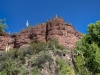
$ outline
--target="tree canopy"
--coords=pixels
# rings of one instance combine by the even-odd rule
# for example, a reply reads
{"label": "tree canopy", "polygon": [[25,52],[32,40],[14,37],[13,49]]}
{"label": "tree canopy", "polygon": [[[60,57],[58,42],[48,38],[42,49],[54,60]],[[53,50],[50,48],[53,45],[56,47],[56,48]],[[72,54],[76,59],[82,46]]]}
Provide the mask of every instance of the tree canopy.
{"label": "tree canopy", "polygon": [[6,20],[7,19],[0,19],[0,32],[3,32],[5,28],[6,30],[8,27],[6,23],[5,24]]}
{"label": "tree canopy", "polygon": [[85,65],[92,75],[100,75],[100,21],[95,22],[97,23],[93,23],[89,24],[88,28],[87,29],[87,34],[84,34],[82,38],[78,43],[77,41],[76,47],[76,51],[82,55],[83,55],[85,63]]}

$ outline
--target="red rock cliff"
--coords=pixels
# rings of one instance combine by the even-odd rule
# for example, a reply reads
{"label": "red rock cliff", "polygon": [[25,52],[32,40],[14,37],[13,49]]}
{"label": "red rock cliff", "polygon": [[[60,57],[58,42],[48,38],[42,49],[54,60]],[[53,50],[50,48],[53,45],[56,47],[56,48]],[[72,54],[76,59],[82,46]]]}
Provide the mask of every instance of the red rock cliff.
{"label": "red rock cliff", "polygon": [[59,44],[64,45],[62,46],[66,47],[70,49],[73,49],[75,46],[75,42],[79,40],[81,38],[82,34],[78,32],[74,29],[74,27],[69,24],[65,24],[63,19],[61,18],[53,18],[53,19],[49,21],[46,23],[41,24],[33,27],[29,28],[26,29],[21,31],[20,33],[11,35],[7,34],[3,35],[0,35],[0,50],[5,50],[6,45],[9,44],[11,48],[18,48],[23,47],[27,45],[31,42],[42,41],[48,41],[53,38],[57,38],[59,42]]}

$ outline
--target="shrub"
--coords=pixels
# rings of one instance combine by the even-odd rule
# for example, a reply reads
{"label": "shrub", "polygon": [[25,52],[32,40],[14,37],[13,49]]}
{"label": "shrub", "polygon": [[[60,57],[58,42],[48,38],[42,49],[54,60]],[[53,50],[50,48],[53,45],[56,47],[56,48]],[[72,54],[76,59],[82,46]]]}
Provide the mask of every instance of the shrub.
{"label": "shrub", "polygon": [[0,62],[3,61],[5,61],[8,57],[8,55],[4,52],[6,51],[0,51]]}
{"label": "shrub", "polygon": [[41,75],[41,73],[39,72],[37,67],[35,67],[32,73],[32,75]]}
{"label": "shrub", "polygon": [[41,42],[37,43],[31,43],[30,46],[32,49],[32,53],[35,54],[36,54],[42,51],[46,51],[47,49],[46,48],[46,44],[47,46],[46,42]]}
{"label": "shrub", "polygon": [[7,53],[9,57],[13,58],[13,59],[21,57],[23,57],[23,54],[21,50],[17,48],[15,48],[11,50]]}
{"label": "shrub", "polygon": [[58,40],[53,38],[52,40],[51,38],[51,40],[47,42],[48,46],[48,48],[51,48],[49,49],[54,50],[55,48],[58,49],[63,50],[65,48],[63,46],[59,45],[59,44]]}
{"label": "shrub", "polygon": [[81,55],[76,55],[78,56],[75,56],[74,60],[75,64],[74,62],[76,73],[80,75],[89,75],[91,74],[87,71],[87,67],[86,67],[84,62],[85,62]]}
{"label": "shrub", "polygon": [[32,61],[32,66],[37,66],[38,68],[42,68],[43,66],[42,65],[46,63],[48,60],[48,62],[52,62],[53,58],[52,60],[51,55],[47,52],[43,52],[38,55],[40,56],[38,56],[34,59],[30,59],[32,60],[31,63]]}
{"label": "shrub", "polygon": [[17,65],[15,64],[13,60],[5,60],[2,65],[3,65],[3,67],[1,73],[3,75],[18,75],[19,70],[18,69]]}
{"label": "shrub", "polygon": [[74,74],[74,70],[63,60],[61,59],[57,59],[56,62],[58,66],[58,69],[60,69],[61,75],[73,75]]}
{"label": "shrub", "polygon": [[26,67],[24,67],[26,66],[22,64],[20,68],[18,69],[20,70],[19,75],[28,75],[28,71]]}
{"label": "shrub", "polygon": [[23,55],[24,56],[28,55],[32,55],[33,53],[32,47],[30,46],[27,47],[19,49],[22,51]]}

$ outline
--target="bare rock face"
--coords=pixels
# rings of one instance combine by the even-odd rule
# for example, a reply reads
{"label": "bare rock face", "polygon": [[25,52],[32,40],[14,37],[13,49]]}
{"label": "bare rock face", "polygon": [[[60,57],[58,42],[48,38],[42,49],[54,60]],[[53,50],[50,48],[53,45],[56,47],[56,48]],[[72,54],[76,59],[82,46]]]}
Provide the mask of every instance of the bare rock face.
{"label": "bare rock face", "polygon": [[60,45],[61,45],[70,49],[74,49],[75,45],[75,42],[79,40],[81,38],[82,34],[76,31],[73,26],[69,24],[65,24],[63,19],[61,18],[53,18],[53,19],[49,21],[46,23],[40,24],[36,26],[28,28],[25,28],[27,29],[21,31],[20,33],[11,35],[7,34],[3,35],[0,35],[0,50],[5,50],[7,44],[9,44],[11,49],[14,48],[22,48],[28,46],[29,43],[34,42],[41,41],[39,42],[44,41],[48,41],[53,38],[59,39],[58,40]]}
{"label": "bare rock face", "polygon": [[5,33],[2,35],[0,35],[0,50],[5,50],[6,49],[6,45],[9,44],[10,45],[10,49],[12,49],[14,46],[14,38],[12,38],[9,34]]}
{"label": "bare rock face", "polygon": [[19,33],[17,34],[15,38],[16,42],[15,47],[20,48],[18,47],[23,47],[24,46],[25,48],[25,45],[28,46],[26,45],[32,42],[43,41],[45,41],[45,37],[46,33],[45,35],[46,31],[46,24],[41,24],[43,25],[38,25],[34,27],[25,29],[26,30],[23,30]]}
{"label": "bare rock face", "polygon": [[73,49],[75,46],[75,42],[79,40],[81,38],[82,34],[76,31],[73,26],[69,25],[70,24],[65,24],[62,18],[55,18],[53,19],[47,23],[48,29],[47,28],[48,34],[47,40],[51,39],[52,38],[57,38],[59,42],[61,45],[70,49]]}

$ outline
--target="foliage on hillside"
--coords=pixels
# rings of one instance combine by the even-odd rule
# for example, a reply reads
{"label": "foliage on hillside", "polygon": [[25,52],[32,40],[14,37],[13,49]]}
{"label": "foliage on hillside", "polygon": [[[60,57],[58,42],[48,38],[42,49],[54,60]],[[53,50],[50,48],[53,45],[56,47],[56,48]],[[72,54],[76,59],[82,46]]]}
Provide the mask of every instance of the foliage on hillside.
{"label": "foliage on hillside", "polygon": [[75,74],[73,69],[69,66],[67,62],[59,58],[59,59],[56,60],[57,64],[59,67],[58,68],[60,69],[61,75],[74,75]]}
{"label": "foliage on hillside", "polygon": [[[54,58],[53,55],[57,56],[56,55],[60,56],[57,58],[60,58],[61,54],[62,56],[64,51],[65,53],[65,49],[59,45],[58,44],[57,40],[53,39],[52,40],[46,43],[47,42],[31,43],[30,46],[22,49],[18,49],[16,48],[12,50],[10,50],[6,53],[5,51],[1,51],[0,54],[0,65],[1,63],[0,70],[0,75],[29,75],[27,74],[36,75],[40,75],[42,74],[42,70],[46,70],[43,68],[45,68],[51,71],[52,69],[51,65],[52,67],[53,63],[56,63],[56,60],[52,59]],[[68,70],[68,72],[71,68],[68,68],[67,70],[67,66],[65,66],[65,67],[61,69],[61,73],[62,73]],[[53,74],[57,75],[56,74],[56,69],[57,71],[56,65],[58,64],[55,64],[54,69],[55,67],[55,72]],[[51,67],[51,69],[45,67],[47,67],[47,66]],[[63,59],[62,63],[65,63]],[[50,65],[45,65],[48,64]],[[60,70],[59,71],[60,73]]]}
{"label": "foliage on hillside", "polygon": [[29,75],[27,74],[34,75],[68,75],[100,75],[100,41],[99,43],[100,37],[100,21],[98,21],[94,24],[95,23],[91,23],[88,27],[87,31],[88,33],[83,35],[83,36],[76,44],[75,51],[73,51],[66,49],[59,45],[57,40],[55,39],[51,39],[51,41],[45,42],[29,43],[31,44],[27,47],[23,48],[16,48],[7,52],[3,51],[0,51],[0,75]]}

